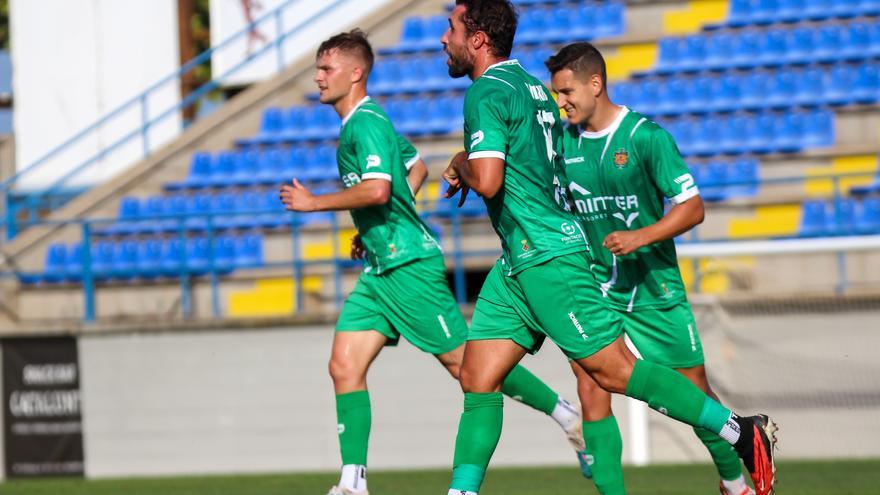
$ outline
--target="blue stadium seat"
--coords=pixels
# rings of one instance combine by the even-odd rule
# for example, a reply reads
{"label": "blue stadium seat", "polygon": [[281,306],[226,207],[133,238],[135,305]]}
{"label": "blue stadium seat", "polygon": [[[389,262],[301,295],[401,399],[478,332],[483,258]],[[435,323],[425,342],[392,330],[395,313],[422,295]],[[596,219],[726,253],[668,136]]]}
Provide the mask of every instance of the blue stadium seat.
{"label": "blue stadium seat", "polygon": [[516,34],[515,43],[520,44],[536,44],[542,42],[543,38],[543,33],[548,29],[549,13],[546,9],[540,8],[533,8],[522,12]]}
{"label": "blue stadium seat", "polygon": [[67,246],[67,251],[66,262],[64,268],[64,277],[66,281],[77,282],[82,280],[84,256],[85,252],[82,243],[75,243]]}
{"label": "blue stadium seat", "polygon": [[731,0],[730,2],[728,18],[727,24],[735,27],[744,26],[752,23],[752,0]]}
{"label": "blue stadium seat", "polygon": [[260,171],[258,167],[259,152],[252,150],[242,150],[235,153],[234,173],[231,181],[238,186],[248,187],[256,185],[260,183]]}
{"label": "blue stadium seat", "polygon": [[870,16],[875,16],[880,15],[880,1],[876,0],[861,0],[859,6],[859,10],[860,14]]}
{"label": "blue stadium seat", "polygon": [[27,280],[30,282],[42,281],[48,283],[58,283],[67,280],[67,262],[68,254],[67,247],[63,244],[55,243],[49,245],[46,254],[43,273],[41,277]]}
{"label": "blue stadium seat", "polygon": [[595,22],[596,14],[594,4],[584,2],[576,6],[574,13],[571,18],[571,22],[569,26],[569,33],[570,39],[587,40],[595,38]]}
{"label": "blue stadium seat", "polygon": [[749,73],[743,77],[741,97],[739,103],[740,109],[757,110],[764,108],[767,102],[767,97],[770,87],[770,78],[767,73],[754,71]]}
{"label": "blue stadium seat", "polygon": [[426,67],[427,71],[425,74],[422,74],[422,82],[423,90],[434,91],[441,91],[445,89],[449,86],[449,80],[448,71],[446,62],[447,58],[445,54],[429,57],[429,62]]}
{"label": "blue stadium seat", "polygon": [[789,64],[809,63],[812,59],[818,40],[817,31],[808,27],[799,27],[786,33],[785,57],[784,61]]}
{"label": "blue stadium seat", "polygon": [[832,13],[836,18],[847,18],[854,17],[860,14],[860,0],[834,0],[833,4]]}
{"label": "blue stadium seat", "polygon": [[679,62],[683,58],[685,45],[683,39],[679,38],[663,38],[658,42],[659,50],[659,59],[654,71],[661,74],[666,73],[671,73],[679,70]]}
{"label": "blue stadium seat", "polygon": [[609,37],[622,35],[625,31],[624,8],[623,4],[617,1],[602,3],[598,5],[595,19],[594,32],[594,36],[597,38]]}
{"label": "blue stadium seat", "polygon": [[425,22],[423,18],[416,16],[409,17],[404,20],[401,36],[401,38],[396,46],[394,51],[404,53],[417,51],[422,49],[422,43],[424,32],[424,26]]}
{"label": "blue stadium seat", "polygon": [[780,30],[770,30],[764,34],[760,41],[760,45],[759,52],[760,56],[759,60],[762,66],[770,67],[783,65],[786,55],[786,41],[787,35],[786,31]]}
{"label": "blue stadium seat", "polygon": [[828,25],[820,28],[818,32],[818,36],[815,49],[813,53],[813,59],[823,62],[833,62],[841,59],[843,52],[843,44],[845,32],[843,27],[836,25]]}
{"label": "blue stadium seat", "polygon": [[235,199],[236,195],[232,193],[223,193],[211,196],[210,212],[220,215],[211,217],[211,225],[213,230],[222,230],[234,228],[234,223],[233,218],[230,214],[235,212]]}
{"label": "blue stadium seat", "polygon": [[131,240],[123,240],[113,245],[113,250],[110,269],[110,277],[119,280],[128,280],[134,278],[136,274],[138,250],[138,242]]}
{"label": "blue stadium seat", "polygon": [[141,203],[138,198],[130,196],[125,196],[121,198],[118,211],[118,221],[102,229],[97,229],[96,234],[101,235],[124,235],[139,232],[139,224],[138,220],[141,214]]}
{"label": "blue stadium seat", "polygon": [[690,90],[687,100],[684,105],[684,111],[690,113],[704,113],[712,111],[711,107],[713,86],[715,83],[715,78],[704,76],[695,78],[691,81]]}
{"label": "blue stadium seat", "polygon": [[764,39],[761,33],[750,31],[740,33],[734,38],[733,47],[733,56],[727,67],[747,68],[745,69],[758,67],[761,55],[760,51]]}
{"label": "blue stadium seat", "polygon": [[753,197],[757,194],[759,175],[758,170],[759,166],[757,161],[753,159],[741,159],[728,166],[728,183],[734,183],[726,188],[726,194],[728,198],[743,197]]}
{"label": "blue stadium seat", "polygon": [[703,68],[704,59],[706,58],[706,36],[698,34],[689,36],[684,39],[684,49],[680,54],[680,58],[677,66],[679,70],[688,71],[696,71]]}
{"label": "blue stadium seat", "polygon": [[386,58],[377,63],[377,72],[380,76],[377,78],[370,77],[369,84],[371,94],[381,95],[393,93],[397,90],[398,84],[402,77],[402,65],[399,60]]}
{"label": "blue stadium seat", "polygon": [[143,278],[150,279],[158,277],[160,273],[162,250],[162,242],[155,239],[149,239],[140,242],[137,247],[138,251],[137,257],[136,272],[138,277]]}
{"label": "blue stadium seat", "polygon": [[258,192],[251,191],[236,193],[234,205],[235,211],[242,214],[234,216],[230,220],[230,227],[238,229],[251,229],[260,227],[258,215],[255,212],[261,208],[262,196]]}
{"label": "blue stadium seat", "polygon": [[755,24],[770,24],[777,21],[778,9],[779,7],[778,0],[758,0],[752,2],[753,8],[751,14],[751,21]]}
{"label": "blue stadium seat", "polygon": [[792,96],[797,93],[798,80],[798,76],[795,71],[788,69],[782,69],[771,74],[768,83],[767,94],[765,100],[764,106],[771,108],[785,108],[792,106]]}
{"label": "blue stadium seat", "polygon": [[843,50],[842,57],[848,60],[860,60],[866,58],[871,50],[871,30],[866,23],[857,22],[849,25],[845,36],[846,42]]}
{"label": "blue stadium seat", "polygon": [[811,67],[799,72],[796,81],[796,88],[792,96],[792,103],[802,106],[815,106],[822,103],[824,98],[824,93],[823,88],[825,84],[825,70],[814,67]]}
{"label": "blue stadium seat", "polygon": [[263,238],[259,235],[254,234],[238,237],[236,240],[234,264],[236,268],[245,268],[258,267],[264,265],[263,246]]}
{"label": "blue stadium seat", "polygon": [[831,233],[838,235],[852,235],[856,233],[856,201],[849,198],[840,198],[832,203],[832,211],[830,214],[830,219],[833,226]]}
{"label": "blue stadium seat", "polygon": [[826,202],[822,200],[808,200],[803,203],[802,208],[802,214],[800,226],[800,236],[805,237],[811,237],[827,235],[829,232],[829,218]]}
{"label": "blue stadium seat", "polygon": [[185,227],[189,230],[204,230],[207,226],[207,219],[206,215],[210,213],[211,197],[206,194],[200,194],[186,197],[186,213],[188,216],[185,221]]}
{"label": "blue stadium seat", "polygon": [[748,130],[751,124],[749,119],[742,115],[734,115],[724,121],[723,122],[719,146],[722,152],[728,154],[741,154],[746,152],[745,146]]}
{"label": "blue stadium seat", "polygon": [[712,88],[712,97],[710,101],[711,110],[721,112],[728,112],[739,108],[741,104],[743,79],[739,75],[725,74],[714,80]]}
{"label": "blue stadium seat", "polygon": [[301,135],[306,125],[306,111],[305,107],[299,106],[292,106],[284,111],[280,141],[285,143],[298,141],[302,139]]}
{"label": "blue stadium seat", "polygon": [[697,121],[693,134],[695,139],[692,142],[691,151],[693,154],[705,156],[719,153],[718,146],[721,133],[721,121],[715,117],[710,116]]}
{"label": "blue stadium seat", "polygon": [[166,184],[165,188],[171,190],[184,188],[197,189],[210,186],[212,171],[212,156],[206,152],[195,152],[192,156],[188,176],[184,182],[178,186],[171,184]]}
{"label": "blue stadium seat", "polygon": [[634,92],[634,96],[638,95],[636,100],[639,106],[637,108],[647,114],[652,115],[658,113],[658,107],[661,100],[660,89],[660,85],[655,79],[648,79],[641,82]]}
{"label": "blue stadium seat", "polygon": [[209,185],[212,187],[223,187],[231,184],[233,175],[235,171],[237,157],[235,152],[229,150],[225,150],[216,154],[213,159],[212,172],[209,178]]}
{"label": "blue stadium seat", "polygon": [[216,270],[222,274],[227,274],[234,270],[235,256],[235,238],[231,236],[223,236],[215,238],[214,249],[214,265]]}
{"label": "blue stadium seat", "polygon": [[815,147],[819,148],[832,146],[835,140],[834,123],[834,113],[826,109],[817,109],[810,112],[806,117],[806,121],[810,122],[810,125],[805,128],[803,147]]}
{"label": "blue stadium seat", "polygon": [[803,142],[805,131],[807,124],[803,113],[790,111],[776,116],[776,133],[775,142],[776,150],[780,152],[795,152],[803,149]]}
{"label": "blue stadium seat", "polygon": [[282,131],[283,111],[280,107],[269,107],[263,110],[260,127],[257,134],[249,138],[243,138],[236,140],[236,144],[240,146],[247,146],[274,143],[276,139],[279,139]]}
{"label": "blue stadium seat", "polygon": [[872,64],[866,64],[859,66],[852,91],[853,100],[857,103],[863,104],[876,103],[880,98],[880,71],[876,65]]}
{"label": "blue stadium seat", "polygon": [[185,245],[182,240],[176,238],[167,240],[162,243],[158,274],[164,277],[176,277],[181,274],[182,264],[185,258]]}
{"label": "blue stadium seat", "polygon": [[289,216],[279,198],[278,192],[274,190],[270,190],[260,194],[260,200],[259,209],[264,212],[258,216],[259,223],[262,228],[271,229],[276,229],[289,224]]}
{"label": "blue stadium seat", "polygon": [[113,267],[114,243],[107,241],[100,241],[92,244],[91,249],[91,258],[92,272],[95,280],[105,280],[111,278]]}
{"label": "blue stadium seat", "polygon": [[801,19],[818,20],[824,20],[832,17],[832,4],[834,0],[806,0],[806,5],[802,7],[803,13]]}
{"label": "blue stadium seat", "polygon": [[186,256],[187,272],[196,275],[201,275],[208,272],[209,264],[209,252],[210,246],[206,238],[201,237],[197,238],[186,239]]}
{"label": "blue stadium seat", "polygon": [[712,161],[705,165],[700,175],[702,183],[698,184],[701,197],[706,201],[715,202],[727,199],[727,189],[725,185],[728,181],[728,168],[727,163],[719,161]]}
{"label": "blue stadium seat", "polygon": [[835,64],[827,74],[824,83],[824,103],[832,105],[846,105],[852,103],[855,98],[854,88],[857,76],[857,70],[851,66],[844,64]]}
{"label": "blue stadium seat", "polygon": [[707,37],[705,50],[706,56],[704,60],[704,67],[711,69],[725,68],[729,65],[734,56],[734,36],[727,33],[718,33]]}
{"label": "blue stadium seat", "polygon": [[802,19],[804,12],[804,0],[779,0],[776,17],[780,22],[789,23],[795,22]]}
{"label": "blue stadium seat", "polygon": [[880,233],[880,198],[868,198],[862,201],[861,206],[857,211],[855,226],[857,233],[862,234],[875,234]]}
{"label": "blue stadium seat", "polygon": [[751,118],[751,123],[749,126],[746,146],[748,147],[748,151],[759,154],[763,154],[772,152],[776,150],[776,120],[774,115],[770,113],[760,113]]}

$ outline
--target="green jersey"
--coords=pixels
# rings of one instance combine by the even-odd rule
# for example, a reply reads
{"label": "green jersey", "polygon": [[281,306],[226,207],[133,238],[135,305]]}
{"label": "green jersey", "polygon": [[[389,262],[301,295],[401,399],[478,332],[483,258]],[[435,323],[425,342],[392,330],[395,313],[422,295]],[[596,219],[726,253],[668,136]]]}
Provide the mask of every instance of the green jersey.
{"label": "green jersey", "polygon": [[494,64],[480,77],[476,79],[467,91],[464,103],[464,143],[470,159],[493,157],[505,160],[504,181],[501,190],[491,198],[484,198],[492,225],[500,238],[503,250],[502,263],[509,276],[524,269],[562,255],[587,249],[585,238],[572,214],[559,208],[554,197],[554,164],[556,153],[553,145],[563,131],[558,110],[549,92],[538,79],[527,73],[515,59]]}
{"label": "green jersey", "polygon": [[340,176],[346,188],[350,188],[364,180],[371,179],[391,181],[391,196],[386,204],[351,210],[351,215],[365,248],[365,273],[379,274],[417,259],[438,255],[440,250],[437,240],[415,210],[413,194],[407,179],[407,171],[418,159],[418,154],[409,142],[397,133],[385,112],[370,97],[365,97],[343,120],[336,157]]}
{"label": "green jersey", "polygon": [[569,200],[574,206],[582,227],[593,247],[594,271],[605,295],[614,307],[628,311],[647,308],[666,308],[687,299],[679,269],[674,242],[669,240],[643,247],[631,254],[618,258],[601,245],[606,236],[615,231],[638,229],[656,223],[664,216],[664,197],[676,205],[699,194],[693,178],[671,135],[657,124],[640,114],[622,107],[618,117],[606,130],[592,133],[570,126],[565,128],[560,148],[564,164],[558,180],[567,187]]}

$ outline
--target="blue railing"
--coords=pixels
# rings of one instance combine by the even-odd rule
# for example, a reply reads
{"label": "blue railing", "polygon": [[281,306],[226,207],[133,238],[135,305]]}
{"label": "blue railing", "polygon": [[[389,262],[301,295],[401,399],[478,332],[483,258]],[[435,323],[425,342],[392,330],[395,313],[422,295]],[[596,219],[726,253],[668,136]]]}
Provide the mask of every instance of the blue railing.
{"label": "blue railing", "polygon": [[[5,208],[5,219],[0,223],[6,232],[6,239],[14,238],[20,229],[38,222],[40,211],[52,211],[82,191],[72,191],[66,186],[70,181],[114,151],[138,138],[142,140],[142,157],[148,156],[151,150],[149,131],[157,124],[191,106],[211,91],[218,88],[223,80],[271,50],[276,51],[277,73],[285,68],[284,41],[345,0],[326,1],[324,6],[288,30],[284,30],[283,15],[299,0],[287,0],[278,7],[255,20],[243,29],[184,64],[176,71],[160,80],[138,95],[132,98],[54,148],[18,173],[0,184],[0,191]],[[249,54],[232,67],[155,116],[150,117],[149,98],[169,84],[176,84],[178,79],[210,59],[213,54],[245,36],[260,24],[274,17],[278,36],[269,43]],[[22,179],[44,169],[45,165],[65,151],[88,138],[97,135],[105,125],[126,112],[140,109],[140,124],[82,162],[69,169],[47,187],[38,191],[16,192],[15,187]],[[19,222],[18,217],[23,213],[26,218]]]}
{"label": "blue railing", "polygon": [[[180,288],[181,314],[182,318],[190,318],[193,313],[191,298],[193,280],[208,278],[211,292],[211,316],[216,319],[224,317],[219,295],[220,281],[229,272],[216,264],[216,240],[218,236],[217,221],[223,217],[250,215],[266,215],[266,210],[190,215],[168,215],[137,218],[137,222],[159,222],[173,220],[177,224],[173,236],[183,243],[189,237],[186,225],[189,219],[203,219],[207,222],[204,232],[209,245],[208,266],[199,272],[189,269],[185,251],[181,251],[179,269],[174,278]],[[332,270],[333,300],[338,310],[343,302],[342,281],[345,271],[358,271],[360,264],[340,255],[339,234],[341,230],[337,215],[332,215],[328,224],[317,231],[330,235],[332,254],[329,258],[303,260],[303,214],[289,213],[289,225],[292,248],[290,259],[265,263],[262,268],[287,268],[295,283],[294,306],[296,314],[303,311],[303,289],[304,269],[316,267],[328,267]],[[462,223],[469,221],[487,222],[485,218],[466,220],[455,207],[443,210],[442,219],[450,235],[446,257],[452,268],[454,293],[459,303],[465,303],[467,291],[465,262],[468,258],[497,256],[500,249],[479,250],[466,248],[462,232]],[[96,319],[96,289],[100,282],[96,277],[91,249],[99,226],[121,221],[117,218],[79,219],[40,223],[58,226],[76,226],[81,233],[82,253],[82,292],[85,323]],[[845,198],[840,183],[849,178],[873,176],[872,172],[847,174],[781,178],[758,181],[727,183],[732,186],[786,184],[817,180],[831,180],[834,190],[832,201],[836,205]],[[841,252],[838,256],[838,274],[835,288],[839,293],[847,289],[846,266],[846,254]],[[728,239],[707,239],[699,235],[699,229],[694,229],[677,241],[690,243],[723,241]],[[429,201],[421,201],[419,206],[425,218],[440,218],[439,209]],[[28,273],[5,271],[1,276],[26,278]],[[262,276],[277,277],[278,273],[263,272]],[[695,264],[695,273],[699,284],[699,267]],[[436,201],[458,201],[440,198]]]}

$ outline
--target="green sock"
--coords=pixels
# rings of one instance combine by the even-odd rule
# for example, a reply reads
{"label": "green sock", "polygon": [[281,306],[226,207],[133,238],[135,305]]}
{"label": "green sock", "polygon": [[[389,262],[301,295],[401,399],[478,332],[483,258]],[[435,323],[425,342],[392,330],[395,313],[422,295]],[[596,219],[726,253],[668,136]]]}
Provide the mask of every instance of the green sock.
{"label": "green sock", "polygon": [[694,430],[697,436],[707,448],[712,458],[718,472],[723,480],[731,481],[739,478],[742,474],[741,461],[734,449],[729,443],[714,433],[705,429],[695,427]]}
{"label": "green sock", "polygon": [[693,426],[700,426],[718,435],[731,416],[731,411],[709,397],[685,377],[671,369],[642,360],[637,360],[626,390],[626,395],[647,403],[652,408],[672,418]]}
{"label": "green sock", "polygon": [[365,390],[336,395],[336,404],[340,447],[343,465],[354,464],[366,466],[368,443],[371,424],[371,411],[369,393]]}
{"label": "green sock", "polygon": [[488,464],[500,438],[503,418],[503,397],[501,393],[464,393],[464,411],[461,416],[455,447],[453,477],[449,488],[455,490],[478,492],[482,483]]}
{"label": "green sock", "polygon": [[559,398],[558,394],[537,377],[520,365],[516,365],[511,371],[503,382],[501,392],[506,395],[548,415],[552,414]]}
{"label": "green sock", "polygon": [[586,446],[587,461],[590,465],[593,475],[593,480],[599,493],[603,495],[625,495],[625,490],[622,469],[622,450],[623,446],[621,434],[615,416],[612,415],[597,421],[583,422],[583,434]]}

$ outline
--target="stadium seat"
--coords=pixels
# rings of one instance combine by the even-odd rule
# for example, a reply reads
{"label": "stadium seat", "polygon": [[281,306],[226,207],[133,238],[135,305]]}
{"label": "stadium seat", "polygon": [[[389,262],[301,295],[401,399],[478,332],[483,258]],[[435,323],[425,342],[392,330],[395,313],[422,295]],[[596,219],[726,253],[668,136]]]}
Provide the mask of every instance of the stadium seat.
{"label": "stadium seat", "polygon": [[622,35],[625,30],[624,9],[624,5],[617,1],[598,4],[595,17],[594,30],[594,36],[597,38],[609,37]]}
{"label": "stadium seat", "polygon": [[843,40],[845,32],[841,26],[836,25],[822,26],[818,32],[815,50],[813,53],[813,59],[822,62],[831,62],[839,60],[843,52]]}
{"label": "stadium seat", "polygon": [[764,108],[773,108],[777,109],[792,106],[792,95],[796,94],[797,90],[797,80],[798,76],[795,71],[788,69],[782,69],[771,74],[768,83],[767,93],[764,104]]}
{"label": "stadium seat", "polygon": [[855,222],[855,228],[857,233],[862,234],[876,234],[880,233],[880,198],[868,198],[862,201],[860,207],[857,211]]}
{"label": "stadium seat", "polygon": [[196,189],[207,187],[210,185],[210,178],[212,174],[212,156],[206,152],[195,152],[192,156],[188,176],[183,183],[172,183],[164,185],[166,190],[176,190],[185,188]]}
{"label": "stadium seat", "polygon": [[751,72],[743,77],[741,97],[739,101],[739,109],[756,110],[763,109],[767,102],[770,89],[770,77],[764,72]]}
{"label": "stadium seat", "polygon": [[831,222],[833,226],[831,233],[837,235],[851,235],[856,233],[856,201],[849,198],[840,198],[832,203]]}
{"label": "stadium seat", "polygon": [[732,67],[748,69],[757,67],[759,65],[761,45],[763,41],[763,35],[752,31],[747,31],[736,36],[733,43],[733,56],[727,67]]}
{"label": "stadium seat", "polygon": [[727,67],[734,55],[734,37],[727,33],[718,33],[707,37],[705,50],[704,67],[710,69],[717,69]]}
{"label": "stadium seat", "polygon": [[731,0],[729,5],[729,11],[727,24],[734,27],[746,26],[752,22],[752,0]]}
{"label": "stadium seat", "polygon": [[751,122],[748,129],[746,146],[751,153],[763,154],[773,152],[776,148],[776,120],[774,115],[769,113],[760,113],[751,118]]}
{"label": "stadium seat", "polygon": [[776,122],[775,145],[776,151],[783,152],[796,152],[803,148],[803,144],[805,129],[807,125],[804,114],[799,112],[788,112],[776,116]]}
{"label": "stadium seat", "polygon": [[263,240],[261,236],[254,234],[250,234],[236,238],[234,265],[237,268],[249,268],[262,266],[264,264],[263,251]]}
{"label": "stadium seat", "polygon": [[154,239],[150,239],[139,242],[138,246],[138,250],[136,268],[136,273],[139,278],[152,279],[159,276],[160,272],[162,249],[162,241]]}
{"label": "stadium seat", "polygon": [[280,138],[283,127],[283,110],[278,107],[269,107],[263,110],[259,132],[255,135],[251,137],[238,139],[236,141],[236,145],[241,146],[249,146],[265,144],[274,144],[276,140]]}
{"label": "stadium seat", "polygon": [[792,102],[801,106],[814,106],[822,103],[824,99],[823,85],[825,84],[825,71],[819,68],[811,67],[797,73],[796,88],[792,96]]}
{"label": "stadium seat", "polygon": [[43,273],[41,277],[25,279],[30,282],[42,281],[46,283],[57,283],[65,281],[67,278],[66,264],[67,266],[68,252],[65,244],[56,243],[49,245],[46,254]]}
{"label": "stadium seat", "polygon": [[870,64],[860,65],[857,71],[854,85],[852,89],[852,98],[855,103],[864,104],[876,103],[880,97],[880,71],[876,65]]}
{"label": "stadium seat", "polygon": [[721,152],[728,154],[741,154],[747,151],[744,146],[750,124],[750,119],[742,115],[734,115],[722,122],[722,129],[719,146]]}
{"label": "stadium seat", "polygon": [[742,89],[743,79],[736,75],[728,74],[724,74],[713,80],[712,89],[712,96],[709,103],[711,111],[726,112],[730,112],[740,107],[740,102],[742,98]]}
{"label": "stadium seat", "polygon": [[702,182],[698,184],[701,196],[705,201],[716,202],[727,199],[727,189],[725,185],[728,181],[728,166],[725,162],[713,161],[706,164],[699,175]]}
{"label": "stadium seat", "polygon": [[845,105],[854,101],[855,96],[854,87],[857,76],[856,70],[851,66],[843,64],[835,64],[826,75],[824,83],[824,103],[831,105]]}
{"label": "stadium seat", "polygon": [[785,62],[791,64],[807,63],[811,61],[813,54],[816,50],[817,38],[817,32],[813,29],[809,27],[802,27],[786,32],[785,58]]}
{"label": "stadium seat", "polygon": [[810,147],[819,148],[832,146],[835,140],[834,125],[834,113],[826,109],[817,109],[810,112],[806,117],[806,121],[810,122],[810,125],[805,127],[804,139],[802,142],[802,147]]}
{"label": "stadium seat", "polygon": [[758,170],[759,166],[757,161],[753,159],[741,159],[728,166],[728,183],[732,183],[726,189],[727,198],[746,197],[753,197],[757,194],[759,177]]}
{"label": "stadium seat", "polygon": [[138,242],[130,240],[124,240],[114,244],[112,254],[109,277],[118,280],[130,280],[136,276],[138,249]]}
{"label": "stadium seat", "polygon": [[800,228],[800,236],[805,237],[811,237],[827,235],[829,232],[829,220],[826,202],[822,200],[808,200],[803,203],[802,208],[802,214]]}

